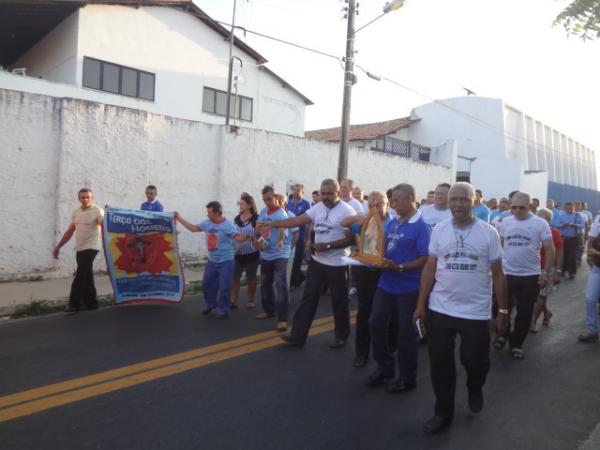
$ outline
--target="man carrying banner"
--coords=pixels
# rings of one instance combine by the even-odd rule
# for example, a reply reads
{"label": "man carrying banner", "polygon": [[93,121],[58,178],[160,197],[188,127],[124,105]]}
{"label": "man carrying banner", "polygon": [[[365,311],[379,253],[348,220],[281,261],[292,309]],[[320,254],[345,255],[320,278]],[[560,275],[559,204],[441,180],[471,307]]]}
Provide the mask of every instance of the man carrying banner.
{"label": "man carrying banner", "polygon": [[93,194],[90,188],[81,188],[78,194],[78,200],[82,206],[73,212],[71,222],[60,241],[53,250],[54,259],[59,259],[60,250],[71,238],[75,233],[75,244],[77,269],[71,288],[68,307],[63,311],[70,314],[75,314],[80,310],[82,303],[88,309],[98,309],[93,273],[93,262],[100,249],[100,229],[105,210],[93,204]]}
{"label": "man carrying banner", "polygon": [[211,201],[206,205],[207,211],[207,220],[195,225],[185,220],[176,211],[175,219],[191,232],[206,232],[206,244],[208,252],[208,262],[205,269],[203,281],[203,290],[206,306],[202,313],[204,315],[209,315],[213,309],[217,310],[216,319],[223,319],[227,317],[229,311],[235,252],[234,241],[243,242],[252,238],[248,236],[242,236],[234,223],[223,217],[222,205],[216,201]]}

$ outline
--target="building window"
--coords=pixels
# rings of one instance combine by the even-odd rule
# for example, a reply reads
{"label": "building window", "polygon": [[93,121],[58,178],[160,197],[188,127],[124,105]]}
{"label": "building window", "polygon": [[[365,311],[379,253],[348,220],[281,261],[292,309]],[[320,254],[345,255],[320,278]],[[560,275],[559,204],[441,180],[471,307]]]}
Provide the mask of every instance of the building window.
{"label": "building window", "polygon": [[[205,87],[204,86],[203,92],[202,111],[222,116],[226,116],[227,92]],[[237,119],[245,121],[252,121],[253,113],[253,99],[245,96],[234,96],[232,93],[230,105],[230,117],[234,117],[234,112],[236,112],[235,117]]]}
{"label": "building window", "polygon": [[155,95],[155,74],[119,65],[87,57],[84,57],[83,70],[83,86],[89,88],[131,97],[154,101]]}

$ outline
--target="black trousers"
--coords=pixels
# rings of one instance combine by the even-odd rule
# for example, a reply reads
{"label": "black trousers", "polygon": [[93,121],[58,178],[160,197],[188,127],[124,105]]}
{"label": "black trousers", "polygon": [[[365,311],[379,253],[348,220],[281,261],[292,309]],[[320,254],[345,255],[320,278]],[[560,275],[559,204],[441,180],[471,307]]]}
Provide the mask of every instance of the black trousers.
{"label": "black trousers", "polygon": [[77,267],[76,274],[71,286],[71,290],[69,300],[69,307],[80,309],[82,304],[89,308],[93,308],[97,307],[97,297],[93,274],[93,262],[99,250],[88,249],[76,252],[76,259]]}
{"label": "black trousers", "polygon": [[350,333],[350,324],[346,270],[346,266],[328,266],[311,259],[308,267],[302,300],[294,315],[292,326],[291,335],[305,342],[316,313],[323,288],[326,282],[331,290],[331,297],[335,326],[335,336],[340,339],[346,340]]}
{"label": "black trousers", "polygon": [[[362,266],[355,266],[354,274],[357,284],[357,290],[358,304],[356,320],[356,337],[355,341],[356,355],[368,357],[371,346],[371,336],[369,322],[372,309],[374,296],[376,291],[381,271],[379,269]],[[398,323],[396,315],[393,315],[387,323],[387,345],[386,349],[391,353],[395,352],[398,335]]]}
{"label": "black trousers", "polygon": [[509,348],[522,348],[524,342],[529,332],[534,305],[539,295],[540,290],[538,282],[539,280],[539,275],[527,276],[521,276],[507,275],[508,298],[515,298],[516,311],[517,311],[512,330],[509,323],[510,336],[509,343]]}
{"label": "black trousers", "polygon": [[305,280],[305,276],[301,269],[302,262],[304,257],[305,245],[305,238],[299,238],[296,244],[292,267],[291,271],[290,282],[290,287],[297,287]]}
{"label": "black trousers", "polygon": [[428,310],[428,346],[431,365],[431,377],[433,389],[436,397],[435,414],[449,421],[453,420],[456,383],[455,350],[455,342],[456,334],[460,335],[460,360],[467,373],[467,388],[475,393],[480,390],[485,383],[490,367],[490,357],[489,353],[490,341],[490,335],[489,320],[469,320],[455,317]]}
{"label": "black trousers", "polygon": [[567,272],[571,275],[575,275],[577,270],[576,259],[577,246],[578,242],[578,237],[563,237],[563,265],[562,269],[563,273],[567,273]]}

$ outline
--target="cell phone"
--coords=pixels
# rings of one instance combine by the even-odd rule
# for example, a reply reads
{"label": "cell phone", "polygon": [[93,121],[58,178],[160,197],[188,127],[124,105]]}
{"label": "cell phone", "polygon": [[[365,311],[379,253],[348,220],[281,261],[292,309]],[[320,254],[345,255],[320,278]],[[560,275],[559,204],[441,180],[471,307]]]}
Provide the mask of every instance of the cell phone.
{"label": "cell phone", "polygon": [[426,333],[425,325],[424,324],[422,320],[423,319],[417,319],[415,322],[415,327],[418,335],[420,339],[423,339],[425,337]]}

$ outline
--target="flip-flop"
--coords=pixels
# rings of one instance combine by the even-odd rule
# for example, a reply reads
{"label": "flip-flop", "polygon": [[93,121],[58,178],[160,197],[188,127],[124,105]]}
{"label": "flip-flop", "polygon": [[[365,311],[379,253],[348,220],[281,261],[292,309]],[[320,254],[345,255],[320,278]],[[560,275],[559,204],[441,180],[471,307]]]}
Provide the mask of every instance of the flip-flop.
{"label": "flip-flop", "polygon": [[514,348],[512,349],[511,350],[511,354],[513,358],[521,360],[525,357],[525,355],[522,349],[518,348]]}
{"label": "flip-flop", "polygon": [[255,303],[251,302],[248,302],[246,306],[248,310],[249,309],[254,309],[255,307]]}

